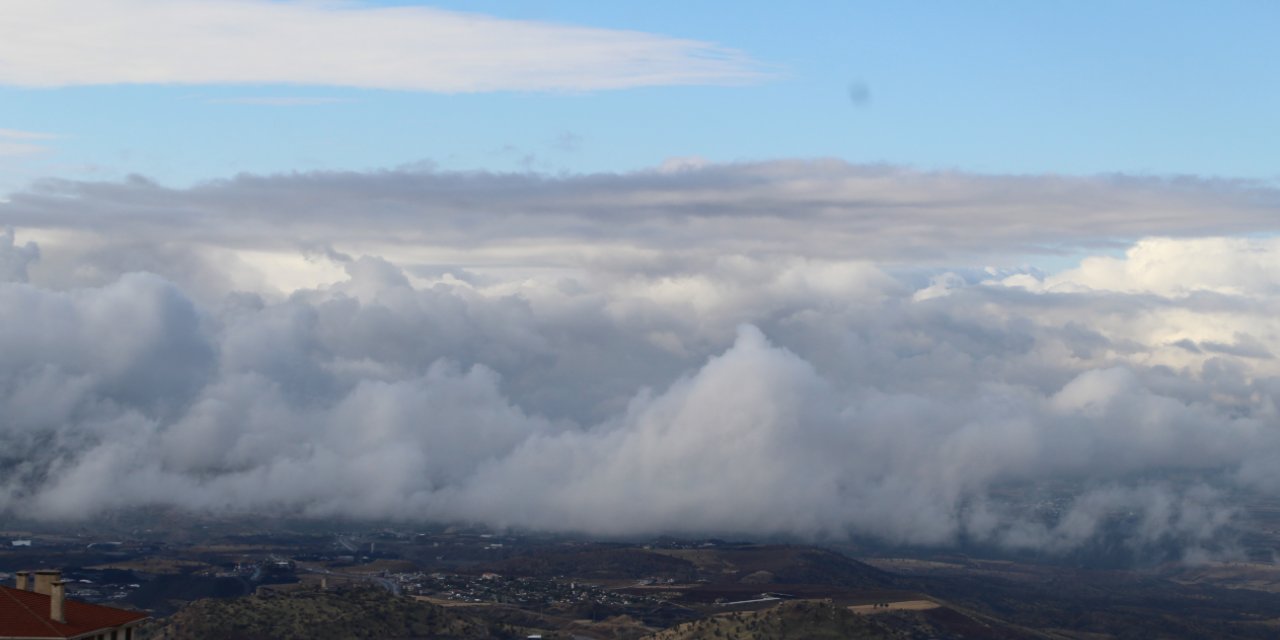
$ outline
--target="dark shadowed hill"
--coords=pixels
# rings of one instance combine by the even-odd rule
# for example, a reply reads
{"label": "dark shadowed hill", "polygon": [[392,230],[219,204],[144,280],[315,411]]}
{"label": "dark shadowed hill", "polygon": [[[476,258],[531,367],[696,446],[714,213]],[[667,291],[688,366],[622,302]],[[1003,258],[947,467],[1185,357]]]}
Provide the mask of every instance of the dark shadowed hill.
{"label": "dark shadowed hill", "polygon": [[527,637],[520,630],[454,613],[436,605],[390,594],[376,588],[353,588],[334,591],[302,590],[290,592],[268,592],[244,598],[200,600],[187,606],[173,616],[157,625],[154,638],[166,640],[206,640],[216,638],[235,638],[245,640],[300,640],[317,638],[386,639],[430,638],[437,639],[487,638],[498,639]]}
{"label": "dark shadowed hill", "polygon": [[943,607],[922,611],[892,611],[867,615],[853,612],[846,607],[820,601],[795,601],[766,610],[723,614],[684,624],[648,636],[648,640],[806,640],[810,639],[899,640],[935,638],[977,638],[1005,640],[1044,638],[1048,636]]}

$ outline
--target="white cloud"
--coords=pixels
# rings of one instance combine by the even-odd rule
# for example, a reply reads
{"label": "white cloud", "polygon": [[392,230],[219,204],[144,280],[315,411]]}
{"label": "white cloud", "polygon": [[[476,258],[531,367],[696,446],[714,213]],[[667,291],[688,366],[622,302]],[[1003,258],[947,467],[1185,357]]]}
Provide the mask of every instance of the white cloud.
{"label": "white cloud", "polygon": [[1043,294],[1075,295],[1116,301],[1146,299],[1142,314],[1101,312],[1097,308],[1078,314],[1073,309],[1061,309],[1058,314],[1122,341],[1144,343],[1152,347],[1143,354],[1147,363],[1181,368],[1226,355],[1257,360],[1248,368],[1269,375],[1280,374],[1275,355],[1280,353],[1280,326],[1272,320],[1279,307],[1280,282],[1275,274],[1280,272],[1280,239],[1229,237],[1178,238],[1157,237],[1138,240],[1120,256],[1090,256],[1081,261],[1080,267],[1045,276],[1018,275],[1001,279],[999,284]]}
{"label": "white cloud", "polygon": [[[0,394],[0,510],[48,518],[90,516],[100,510],[159,504],[206,510],[455,520],[615,534],[715,532],[812,536],[868,535],[905,543],[946,544],[961,540],[1066,553],[1111,534],[1133,549],[1214,549],[1245,519],[1236,506],[1239,491],[1279,492],[1280,419],[1280,245],[1270,238],[1203,236],[1206,216],[1236,232],[1274,230],[1274,192],[1257,185],[1195,181],[976,176],[798,161],[572,177],[389,172],[247,176],[175,191],[138,178],[121,183],[46,183],[0,206],[0,223],[44,226],[0,239]],[[936,266],[946,260],[993,262],[1036,246],[1110,247],[1145,228],[1162,235],[1134,238],[1119,255],[1095,255],[1063,273]],[[1045,492],[1067,497],[1053,518],[1036,507]]]}
{"label": "white cloud", "polygon": [[[961,537],[1016,548],[1068,552],[1113,529],[1115,512],[1138,514],[1123,543],[1136,547],[1213,547],[1238,518],[1232,488],[1280,489],[1263,470],[1280,450],[1275,423],[1280,377],[1271,362],[1227,351],[1190,354],[1178,369],[1151,364],[1167,348],[1162,335],[1183,316],[1214,313],[1248,340],[1274,345],[1280,315],[1235,307],[1207,309],[1195,298],[1049,291],[1035,294],[947,273],[946,295],[920,296],[923,289],[867,263],[735,256],[672,273],[476,278],[462,269],[417,286],[392,262],[328,252],[346,277],[275,301],[240,292],[203,304],[157,276],[128,273],[99,286],[62,291],[26,284],[0,285],[0,405],[8,419],[0,428],[0,463],[13,470],[0,485],[0,509],[43,518],[85,517],[106,509],[161,504],[204,510],[454,520],[611,534],[719,532],[811,536],[871,535],[898,542],[947,545]],[[1066,486],[1074,497],[1060,519],[1044,519],[1033,509],[1037,488]],[[1009,502],[1009,486],[1027,487],[1027,497]],[[1200,481],[1160,480],[1168,470]],[[1270,294],[1253,294],[1254,303],[1270,305]]]}
{"label": "white cloud", "polygon": [[503,19],[424,7],[380,7],[348,1],[319,2],[248,0],[17,0],[5,4],[5,19],[0,24],[0,83],[33,87],[115,84],[298,84],[456,93],[484,91],[585,91],[661,85],[749,82],[763,78],[759,66],[741,53],[709,43],[645,33]]}
{"label": "white cloud", "polygon": [[1275,292],[1276,282],[1274,274],[1280,271],[1280,238],[1205,237],[1190,239],[1164,238],[1146,238],[1128,248],[1123,257],[1095,256],[1083,260],[1079,267],[1045,278],[1040,283],[1027,283],[1034,289],[1116,291],[1134,293],[1144,292],[1167,296],[1184,296],[1197,292],[1211,292],[1225,294],[1266,294]]}

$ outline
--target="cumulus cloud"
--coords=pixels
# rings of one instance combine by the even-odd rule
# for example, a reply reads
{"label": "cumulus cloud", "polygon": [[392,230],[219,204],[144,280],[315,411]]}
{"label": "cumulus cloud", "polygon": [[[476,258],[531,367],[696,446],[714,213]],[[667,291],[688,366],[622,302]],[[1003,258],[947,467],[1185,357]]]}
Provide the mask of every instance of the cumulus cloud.
{"label": "cumulus cloud", "polygon": [[1025,280],[1033,289],[1052,288],[1061,289],[1121,291],[1128,293],[1152,293],[1164,296],[1184,296],[1199,292],[1269,296],[1276,293],[1277,282],[1274,275],[1280,267],[1280,238],[1271,237],[1259,238],[1225,237],[1218,236],[1187,239],[1163,238],[1145,238],[1126,249],[1123,256],[1093,256],[1083,260],[1079,266],[1035,283]]}
{"label": "cumulus cloud", "polygon": [[[910,544],[975,543],[1069,554],[1109,535],[1131,548],[1217,549],[1226,530],[1248,524],[1239,495],[1280,491],[1273,461],[1280,452],[1276,243],[1265,237],[1203,237],[1204,212],[1211,209],[1223,230],[1267,231],[1274,194],[1259,185],[1182,180],[973,176],[816,162],[693,166],[674,171],[571,177],[407,172],[243,177],[178,191],[139,179],[118,183],[47,183],[0,206],[0,221],[23,226],[0,239],[0,353],[0,465],[0,510],[42,518],[88,518],[105,510],[159,504],[204,511],[447,520],[615,535],[710,532],[811,537],[863,536]],[[963,263],[1066,246],[1101,249],[1074,269],[966,268]],[[327,275],[312,284],[288,279],[309,265]],[[1162,235],[1127,241],[1145,227]]]}
{"label": "cumulus cloud", "polygon": [[6,3],[6,20],[0,24],[0,83],[28,87],[122,84],[295,84],[456,93],[488,91],[587,91],[665,85],[753,82],[766,77],[760,66],[743,53],[707,42],[637,32],[514,20],[414,6],[386,7],[351,1],[322,2],[241,0],[17,0]]}

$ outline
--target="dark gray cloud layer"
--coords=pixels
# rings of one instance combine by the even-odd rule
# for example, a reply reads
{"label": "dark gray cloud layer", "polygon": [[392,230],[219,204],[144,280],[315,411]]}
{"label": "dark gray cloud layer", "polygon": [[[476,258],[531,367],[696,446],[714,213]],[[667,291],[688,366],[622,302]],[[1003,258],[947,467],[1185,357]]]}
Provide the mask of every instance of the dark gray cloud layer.
{"label": "dark gray cloud layer", "polygon": [[[977,177],[820,163],[777,163],[575,178],[397,173],[244,177],[180,191],[138,181],[121,184],[50,183],[0,206],[0,220],[45,234],[42,248],[0,235],[0,466],[0,510],[47,518],[89,517],[106,509],[157,504],[218,512],[284,511],[304,514],[451,520],[609,534],[720,532],[813,536],[871,535],[898,542],[947,544],[961,539],[1055,551],[1075,549],[1124,514],[1130,544],[1207,545],[1240,515],[1229,496],[1237,490],[1280,492],[1273,461],[1280,452],[1276,240],[1196,237],[1214,220],[1225,231],[1266,230],[1275,194],[1259,186],[1199,181]],[[995,257],[1057,242],[1085,246],[1143,234],[1145,229],[1184,238],[1149,238],[1051,276],[1028,270],[949,271],[913,266],[916,255]],[[307,255],[301,263],[341,272],[333,282],[279,294],[270,269],[243,257],[256,252]],[[1071,495],[1058,517],[1047,519],[1009,497],[1009,487],[1064,490]]]}
{"label": "dark gray cloud layer", "polygon": [[247,175],[185,189],[166,188],[140,178],[121,183],[47,181],[0,204],[0,224],[116,234],[124,228],[147,242],[196,242],[247,248],[290,248],[341,241],[455,248],[521,248],[547,262],[569,245],[660,251],[804,255],[808,257],[939,263],[981,255],[1038,252],[1154,235],[1219,235],[1272,230],[1280,207],[1280,191],[1264,184],[1187,178],[1023,176],[991,176],[854,165],[826,160],[723,165],[672,162],[667,170],[559,177],[530,174],[448,173],[412,170],[359,173],[314,173],[260,177]]}

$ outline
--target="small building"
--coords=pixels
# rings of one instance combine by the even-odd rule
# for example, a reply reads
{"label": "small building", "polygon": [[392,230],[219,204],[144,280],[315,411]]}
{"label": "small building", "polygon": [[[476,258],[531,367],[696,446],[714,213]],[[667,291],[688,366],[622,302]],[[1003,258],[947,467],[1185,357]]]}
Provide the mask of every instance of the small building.
{"label": "small building", "polygon": [[16,573],[16,587],[0,586],[0,640],[16,639],[31,640],[51,638],[85,640],[139,640],[137,626],[149,617],[143,613],[86,603],[65,598],[65,583],[61,581],[60,571],[23,572]]}
{"label": "small building", "polygon": [[12,547],[31,547],[32,543],[31,539],[14,539],[10,541]]}

